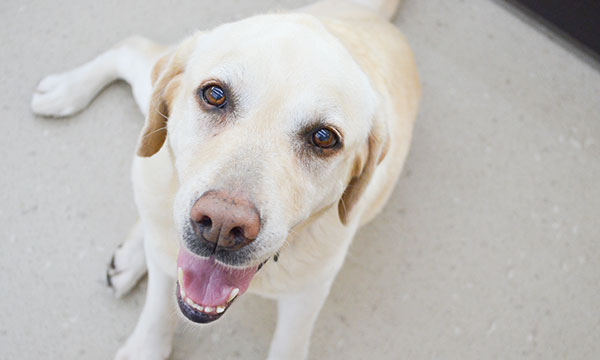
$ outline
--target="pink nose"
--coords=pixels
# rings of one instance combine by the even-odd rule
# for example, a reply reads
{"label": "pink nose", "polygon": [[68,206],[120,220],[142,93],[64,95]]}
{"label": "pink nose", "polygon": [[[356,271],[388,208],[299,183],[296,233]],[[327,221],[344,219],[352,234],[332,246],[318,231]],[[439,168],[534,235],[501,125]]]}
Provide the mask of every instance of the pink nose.
{"label": "pink nose", "polygon": [[245,198],[237,196],[233,196],[223,191],[209,191],[205,193],[196,201],[191,210],[190,216],[193,229],[196,236],[199,240],[203,240],[212,244],[218,249],[234,251],[240,249],[254,241],[258,235],[261,226],[259,213],[255,206]]}

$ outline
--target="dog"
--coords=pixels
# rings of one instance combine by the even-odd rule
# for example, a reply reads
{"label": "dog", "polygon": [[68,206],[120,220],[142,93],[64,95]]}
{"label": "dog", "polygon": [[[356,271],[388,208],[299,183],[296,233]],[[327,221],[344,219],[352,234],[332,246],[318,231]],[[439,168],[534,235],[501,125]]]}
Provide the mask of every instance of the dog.
{"label": "dog", "polygon": [[175,46],[164,47],[140,37],[130,37],[84,65],[64,73],[47,76],[36,86],[31,105],[34,113],[46,116],[69,116],[83,109],[104,86],[119,78],[129,83],[145,119],[133,163],[132,175],[139,220],[122,246],[115,251],[106,278],[118,298],[130,291],[147,271],[149,277],[146,301],[135,330],[116,354],[116,359],[164,359],[170,356],[175,323],[171,310],[177,305],[184,318],[195,323],[215,322],[247,291],[278,301],[278,321],[269,352],[268,359],[306,359],[313,325],[358,228],[373,219],[386,203],[399,176],[408,151],[420,96],[420,87],[412,52],[397,28],[389,23],[400,0],[326,0],[290,12],[260,15],[195,33]]}

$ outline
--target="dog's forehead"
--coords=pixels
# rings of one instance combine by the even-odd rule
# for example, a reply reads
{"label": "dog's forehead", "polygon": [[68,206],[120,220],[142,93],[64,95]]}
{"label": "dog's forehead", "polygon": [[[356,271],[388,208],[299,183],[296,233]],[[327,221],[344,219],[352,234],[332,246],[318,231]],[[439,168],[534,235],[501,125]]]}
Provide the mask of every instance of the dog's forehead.
{"label": "dog's forehead", "polygon": [[[192,87],[207,79],[218,79],[251,96],[247,96],[249,102],[274,98],[285,99],[286,106],[298,109],[310,108],[318,114],[318,107],[332,113],[337,111],[337,117],[348,116],[363,118],[373,111],[375,104],[374,93],[366,76],[341,43],[327,31],[319,21],[310,15],[264,15],[221,26],[198,37],[194,51],[187,65],[188,79]],[[251,108],[258,104],[248,104]]]}
{"label": "dog's forehead", "polygon": [[232,64],[242,61],[246,66],[246,71],[270,69],[266,74],[280,75],[283,71],[290,75],[289,70],[301,71],[305,70],[314,72],[320,75],[338,76],[342,74],[340,67],[352,67],[353,63],[351,58],[340,43],[330,34],[320,22],[311,16],[294,14],[292,15],[266,15],[258,16],[220,26],[197,38],[196,48],[192,62],[200,62],[209,67],[216,67],[223,64]]}

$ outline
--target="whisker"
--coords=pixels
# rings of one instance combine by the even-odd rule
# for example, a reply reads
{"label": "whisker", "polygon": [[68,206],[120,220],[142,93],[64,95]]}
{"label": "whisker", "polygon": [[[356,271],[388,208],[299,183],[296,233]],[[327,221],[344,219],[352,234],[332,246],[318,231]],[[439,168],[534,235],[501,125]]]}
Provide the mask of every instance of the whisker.
{"label": "whisker", "polygon": [[161,115],[164,119],[168,121],[169,119],[169,117],[164,114],[158,110],[158,109],[154,102],[151,103],[151,104],[154,110]]}
{"label": "whisker", "polygon": [[164,130],[168,129],[167,128],[167,126],[166,126],[156,129],[153,131],[149,133],[144,135],[144,137],[150,136],[157,132]]}
{"label": "whisker", "polygon": [[343,198],[344,197],[340,198],[342,205],[343,208],[345,213],[347,213],[347,209],[345,205],[345,203]]}

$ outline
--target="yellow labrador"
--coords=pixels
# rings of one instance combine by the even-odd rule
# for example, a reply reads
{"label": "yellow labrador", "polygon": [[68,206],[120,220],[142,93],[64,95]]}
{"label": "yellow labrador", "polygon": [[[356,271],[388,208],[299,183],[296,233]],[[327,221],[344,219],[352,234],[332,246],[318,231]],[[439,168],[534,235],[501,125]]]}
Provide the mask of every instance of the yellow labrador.
{"label": "yellow labrador", "polygon": [[388,22],[398,5],[396,0],[325,1],[288,13],[257,16],[197,33],[169,49],[134,36],[72,71],[44,78],[33,95],[32,106],[34,113],[51,116],[67,116],[83,109],[102,87],[120,77],[131,84],[136,101],[146,117],[133,166],[133,181],[140,220],[124,244],[116,251],[106,277],[118,297],[130,291],[147,270],[149,281],[146,303],[134,332],[118,352],[116,359],[164,359],[170,355],[174,324],[170,311],[176,302],[184,317],[199,324],[218,320],[238,297],[249,291],[278,300],[279,317],[268,359],[305,359],[313,325],[358,228],[372,219],[385,204],[401,171],[409,146],[420,93],[420,89],[411,51],[397,29]]}

